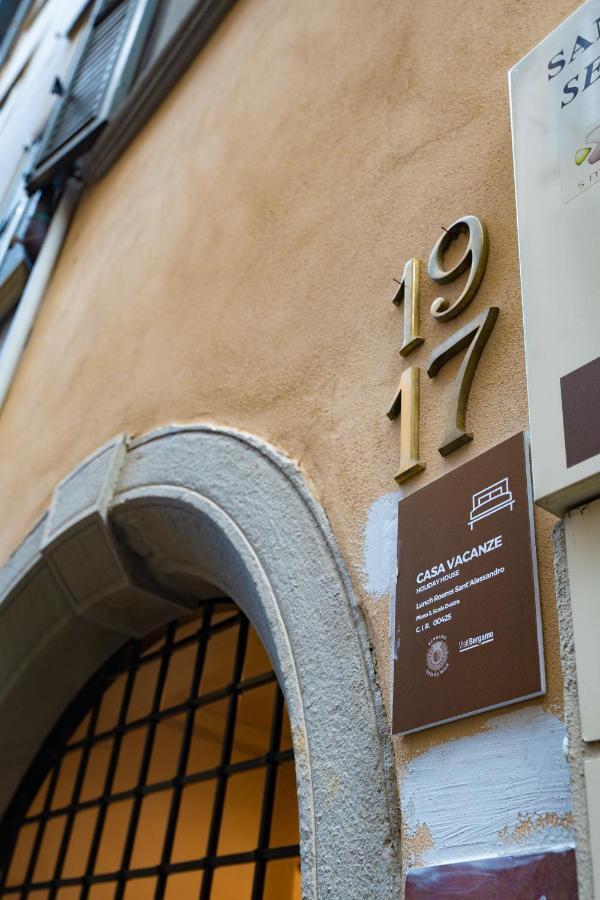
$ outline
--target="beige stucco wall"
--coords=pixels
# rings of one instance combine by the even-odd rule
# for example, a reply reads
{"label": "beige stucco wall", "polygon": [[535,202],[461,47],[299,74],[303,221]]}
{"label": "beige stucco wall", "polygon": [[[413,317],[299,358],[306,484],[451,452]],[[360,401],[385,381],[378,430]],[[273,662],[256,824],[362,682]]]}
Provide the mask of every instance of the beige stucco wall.
{"label": "beige stucco wall", "polygon": [[[491,246],[488,270],[478,295],[465,315],[444,327],[432,321],[426,310],[438,292],[424,277],[422,318],[426,344],[410,356],[410,364],[423,365],[436,344],[486,305],[500,306],[500,316],[475,378],[467,416],[475,441],[443,460],[436,450],[444,431],[447,395],[457,365],[450,365],[433,381],[422,378],[421,447],[427,470],[404,486],[410,492],[527,426],[527,414],[506,73],[509,67],[575,8],[574,0],[473,0],[461,5],[452,0],[302,1],[242,0],[165,104],[109,175],[84,196],[0,422],[0,508],[4,511],[0,550],[3,559],[15,548],[47,504],[55,484],[86,455],[117,432],[140,433],[169,422],[216,422],[256,433],[298,461],[328,514],[369,619],[383,688],[390,681],[387,602],[374,599],[363,589],[364,528],[371,504],[394,489],[400,427],[384,416],[405,363],[399,355],[403,316],[390,302],[405,260],[415,255],[426,261],[442,227],[466,212],[482,216],[489,227]],[[548,684],[543,709],[561,714],[562,691],[550,543],[551,515],[537,514],[537,531]],[[435,745],[485,728],[482,716],[395,741],[400,765]],[[406,859],[414,849],[425,833],[407,835]]]}

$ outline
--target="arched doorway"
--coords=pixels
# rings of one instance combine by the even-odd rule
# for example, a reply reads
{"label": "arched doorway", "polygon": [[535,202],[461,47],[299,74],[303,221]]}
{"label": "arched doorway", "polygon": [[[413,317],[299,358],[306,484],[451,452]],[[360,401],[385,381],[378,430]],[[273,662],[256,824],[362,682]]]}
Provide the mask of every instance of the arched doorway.
{"label": "arched doorway", "polygon": [[285,697],[293,739],[299,813],[303,896],[311,898],[385,900],[401,892],[397,785],[388,724],[363,615],[326,516],[296,465],[262,440],[230,429],[201,425],[170,427],[130,440],[121,434],[90,455],[57,486],[47,512],[0,571],[0,812],[4,810],[53,723],[94,672],[131,637],[143,639],[161,625],[190,612],[201,599],[230,596],[251,622],[263,643]]}
{"label": "arched doorway", "polygon": [[171,624],[144,641],[130,641],[103,666],[70,705],[39,752],[6,814],[0,839],[0,897],[39,900],[260,900],[300,900],[300,883],[297,808],[291,733],[281,689],[258,636],[242,612],[229,600],[204,602],[201,615]]}

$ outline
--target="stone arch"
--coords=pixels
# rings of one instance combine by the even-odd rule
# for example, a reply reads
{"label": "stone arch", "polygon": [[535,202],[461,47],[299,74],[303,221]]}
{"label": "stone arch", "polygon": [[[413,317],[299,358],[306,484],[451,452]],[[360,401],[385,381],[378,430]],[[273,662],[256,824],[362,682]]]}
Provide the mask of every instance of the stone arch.
{"label": "stone arch", "polygon": [[304,896],[313,898],[388,898],[400,895],[399,820],[389,731],[374,673],[363,617],[327,520],[296,466],[266,443],[240,432],[207,426],[166,428],[129,442],[122,435],[98,450],[57,486],[49,511],[0,572],[0,659],[0,758],[7,761],[0,776],[0,807],[5,808],[19,779],[59,713],[102,662],[130,636],[140,636],[197,604],[199,598],[221,592],[233,598],[249,617],[268,651],[286,697],[293,732],[300,813]]}

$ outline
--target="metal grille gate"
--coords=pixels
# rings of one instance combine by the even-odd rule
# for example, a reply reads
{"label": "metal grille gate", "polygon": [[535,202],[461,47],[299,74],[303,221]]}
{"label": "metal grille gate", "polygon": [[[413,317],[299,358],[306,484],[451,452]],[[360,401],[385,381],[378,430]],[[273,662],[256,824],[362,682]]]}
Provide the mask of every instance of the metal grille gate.
{"label": "metal grille gate", "polygon": [[[281,836],[289,838],[290,830],[273,828],[278,775],[285,767],[293,779],[293,753],[283,698],[270,665],[249,623],[237,607],[218,601],[204,606],[201,620],[184,624],[172,623],[149,649],[131,641],[94,677],[64,715],[38,754],[3,820],[0,830],[0,897],[27,900],[166,898],[195,897],[201,900],[231,897],[264,900],[275,893],[265,890],[270,868],[298,858],[297,825],[293,832],[296,842],[276,845]],[[228,786],[245,772],[252,780],[256,818],[255,843],[250,848],[229,853],[223,827]],[[236,746],[239,707],[247,700],[269,717],[264,752],[254,756],[255,747]],[[222,726],[216,747],[198,738],[205,713],[222,709]],[[181,817],[201,803],[206,827],[180,841]],[[244,871],[238,894],[219,889],[217,880],[227,867],[227,875]],[[112,840],[118,843],[119,867],[106,867]],[[180,697],[173,687],[178,677],[186,692]],[[207,790],[194,806],[191,791]],[[243,820],[248,814],[246,798],[238,808]],[[287,811],[289,824],[298,815],[295,808]],[[195,852],[187,858],[185,848],[194,842]],[[237,811],[232,807],[227,821],[235,821]],[[169,727],[169,745],[162,740]],[[257,781],[262,781],[260,796],[256,792]],[[173,752],[174,728],[179,728]],[[247,652],[250,635],[254,652]],[[93,779],[102,781],[94,791]],[[164,768],[170,762],[169,778]],[[210,795],[211,809],[205,810]]]}

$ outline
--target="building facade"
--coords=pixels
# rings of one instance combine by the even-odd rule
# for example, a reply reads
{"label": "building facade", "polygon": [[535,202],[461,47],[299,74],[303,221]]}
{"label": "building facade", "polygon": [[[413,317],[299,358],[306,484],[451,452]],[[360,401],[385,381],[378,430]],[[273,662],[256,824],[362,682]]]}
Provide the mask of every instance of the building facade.
{"label": "building facade", "polygon": [[[535,602],[539,604],[541,687],[471,709],[407,734],[393,734],[391,708],[416,688],[398,673],[403,644],[397,609],[403,572],[413,570],[396,539],[404,502],[530,427],[511,132],[508,71],[578,8],[571,0],[450,3],[234,0],[0,0],[0,258],[0,509],[0,713],[1,897],[299,897],[296,853],[301,855],[302,897],[328,898],[444,897],[453,878],[475,878],[468,865],[527,868],[529,896],[592,896],[600,894],[600,805],[596,731],[582,731],[581,709],[597,709],[594,615],[597,513],[579,500],[554,514],[533,501]],[[277,677],[289,718],[297,790],[285,793],[288,827],[278,838],[276,771],[290,771],[291,744],[269,742],[277,730],[256,701],[242,722],[265,790],[241,789],[239,807],[226,808],[241,760],[222,723],[219,765],[203,763],[188,780],[182,756],[166,780],[177,795],[152,858],[135,860],[163,702],[147,708],[147,761],[133,787],[83,800],[97,732],[75,731],[113,683],[151,646],[170,647],[193,621],[202,656],[227,616],[267,651],[260,668],[246,676],[233,639],[221,652],[235,669],[208,690],[241,698]],[[138,809],[118,862],[100,872],[74,821],[88,809],[111,809],[119,799]],[[35,794],[79,740],[86,760],[64,804],[65,832],[54,848],[23,830],[58,819],[51,800],[32,812]],[[177,858],[176,822],[184,791],[212,780],[224,806],[209,824],[191,817],[201,848]],[[201,674],[193,692],[181,686],[176,713],[203,708]],[[251,802],[257,811],[245,843],[218,844],[240,830]],[[431,541],[441,526],[441,499],[431,501]],[[114,711],[113,733],[129,734],[126,715]],[[194,748],[192,712],[181,727]],[[507,668],[520,668],[519,654],[509,646]],[[69,709],[70,734],[55,731]],[[499,677],[482,668],[484,690]],[[281,697],[274,721],[285,720]]]}

